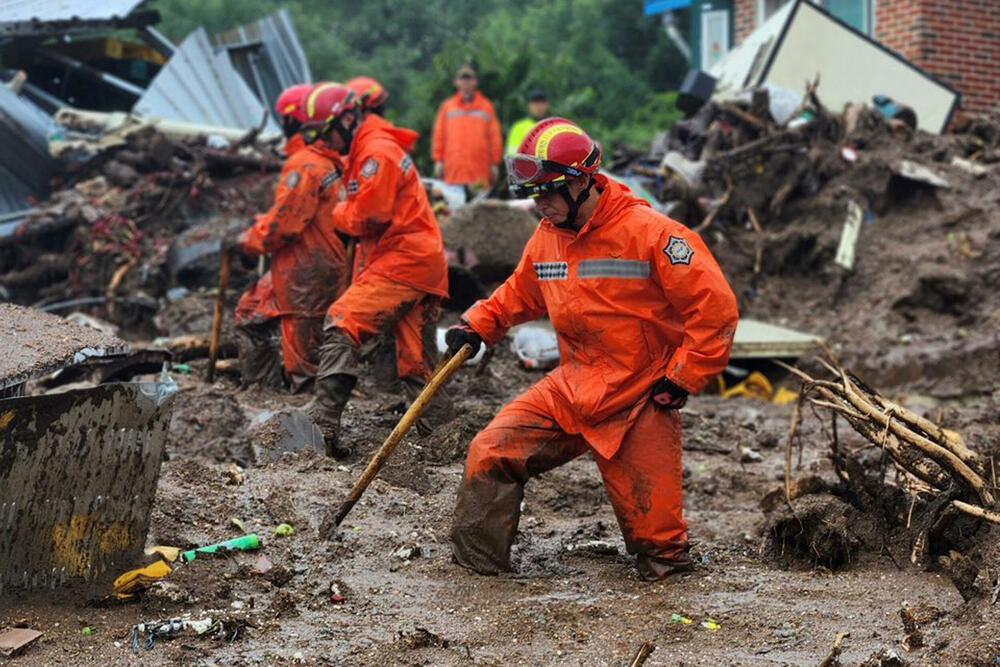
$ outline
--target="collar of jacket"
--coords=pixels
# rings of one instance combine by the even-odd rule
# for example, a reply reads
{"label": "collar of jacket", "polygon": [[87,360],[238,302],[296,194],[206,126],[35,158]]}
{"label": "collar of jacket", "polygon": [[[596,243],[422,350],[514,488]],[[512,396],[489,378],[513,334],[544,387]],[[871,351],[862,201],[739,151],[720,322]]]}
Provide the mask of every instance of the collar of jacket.
{"label": "collar of jacket", "polygon": [[594,179],[596,183],[595,190],[601,189],[597,205],[590,217],[579,230],[574,231],[557,227],[546,218],[542,220],[542,224],[551,231],[569,236],[581,237],[591,230],[615,220],[628,209],[635,206],[644,206],[649,207],[649,203],[643,199],[635,196],[627,186],[607,177],[602,174],[595,174]]}
{"label": "collar of jacket", "polygon": [[473,107],[481,105],[484,99],[485,99],[482,93],[478,89],[473,92],[472,99],[467,102],[462,98],[461,92],[456,91],[453,97],[456,104],[466,107]]}
{"label": "collar of jacket", "polygon": [[400,145],[405,152],[411,152],[419,136],[417,132],[409,129],[396,127],[390,122],[375,114],[370,114],[362,121],[355,134],[352,146],[356,146],[358,142],[362,142],[379,133],[385,133],[394,141]]}
{"label": "collar of jacket", "polygon": [[296,133],[287,139],[282,149],[286,157],[290,157],[299,151],[307,147],[307,145],[301,134]]}
{"label": "collar of jacket", "polygon": [[342,156],[336,151],[331,148],[324,142],[320,140],[304,146],[309,150],[325,158],[330,160],[339,165],[342,164],[343,160]]}

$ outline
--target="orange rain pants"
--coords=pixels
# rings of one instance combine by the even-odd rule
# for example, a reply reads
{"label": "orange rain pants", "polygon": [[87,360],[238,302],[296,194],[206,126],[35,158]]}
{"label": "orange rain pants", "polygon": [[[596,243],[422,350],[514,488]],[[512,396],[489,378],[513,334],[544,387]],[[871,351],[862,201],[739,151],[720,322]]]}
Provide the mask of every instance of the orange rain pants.
{"label": "orange rain pants", "polygon": [[366,343],[375,342],[378,335],[391,333],[395,337],[397,373],[401,379],[411,378],[422,381],[429,379],[437,357],[436,344],[436,325],[440,310],[440,298],[369,272],[361,275],[329,309],[325,325],[326,333],[320,352],[319,378],[341,373],[358,377],[362,372],[362,359],[373,351]]}
{"label": "orange rain pants", "polygon": [[[454,554],[459,563],[478,572],[491,574],[510,569],[510,549],[517,531],[524,486],[529,479],[593,450],[582,435],[566,433],[545,407],[554,390],[543,380],[503,407],[493,421],[473,439],[468,454],[463,482],[460,486],[451,535]],[[607,459],[594,450],[594,455],[630,554],[639,554],[641,568],[645,558],[677,559],[687,547],[687,529],[682,513],[681,427],[678,412],[663,410],[649,401],[641,411],[615,455]]]}

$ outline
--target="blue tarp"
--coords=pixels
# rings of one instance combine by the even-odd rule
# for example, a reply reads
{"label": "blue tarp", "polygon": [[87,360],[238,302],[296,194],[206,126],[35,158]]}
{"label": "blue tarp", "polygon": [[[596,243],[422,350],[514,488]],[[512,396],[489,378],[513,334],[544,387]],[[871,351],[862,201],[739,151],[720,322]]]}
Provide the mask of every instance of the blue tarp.
{"label": "blue tarp", "polygon": [[691,0],[645,0],[644,7],[644,15],[649,16],[671,11],[686,8],[691,5]]}

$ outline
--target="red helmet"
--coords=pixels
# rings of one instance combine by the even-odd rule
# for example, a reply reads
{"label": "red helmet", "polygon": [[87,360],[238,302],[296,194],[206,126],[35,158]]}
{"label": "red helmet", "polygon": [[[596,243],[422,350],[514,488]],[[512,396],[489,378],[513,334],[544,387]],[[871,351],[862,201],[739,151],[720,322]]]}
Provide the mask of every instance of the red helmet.
{"label": "red helmet", "polygon": [[508,180],[512,193],[518,197],[525,197],[554,191],[566,184],[567,178],[596,172],[600,164],[601,152],[600,146],[594,141],[575,123],[560,117],[551,117],[538,122],[529,132],[520,145],[518,153],[506,157]]}
{"label": "red helmet", "polygon": [[358,109],[358,98],[352,90],[343,84],[334,82],[322,82],[314,86],[311,91],[304,99],[305,115],[306,119],[303,124],[301,132],[307,143],[311,143],[332,127],[341,127],[335,122],[342,114]]}
{"label": "red helmet", "polygon": [[281,117],[290,116],[301,123],[305,122],[306,118],[304,110],[304,99],[313,88],[313,84],[296,84],[284,90],[278,97],[274,108]]}
{"label": "red helmet", "polygon": [[347,81],[345,85],[353,90],[360,100],[360,105],[367,110],[372,110],[382,106],[386,101],[388,97],[388,93],[384,88],[376,79],[366,76],[357,76]]}

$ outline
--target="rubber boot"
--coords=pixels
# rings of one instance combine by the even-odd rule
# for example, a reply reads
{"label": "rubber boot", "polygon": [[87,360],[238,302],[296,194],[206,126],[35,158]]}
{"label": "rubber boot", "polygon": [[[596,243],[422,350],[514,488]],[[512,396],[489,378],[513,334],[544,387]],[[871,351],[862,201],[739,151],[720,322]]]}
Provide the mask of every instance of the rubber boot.
{"label": "rubber boot", "polygon": [[349,457],[353,448],[341,444],[339,438],[341,427],[341,416],[357,381],[356,376],[345,374],[333,374],[316,380],[315,389],[316,396],[306,410],[310,417],[323,433],[327,456],[339,459]]}
{"label": "rubber boot", "polygon": [[693,571],[696,567],[695,563],[685,551],[670,559],[649,556],[644,554],[637,555],[636,563],[638,572],[641,578],[647,581],[658,581],[675,574]]}

